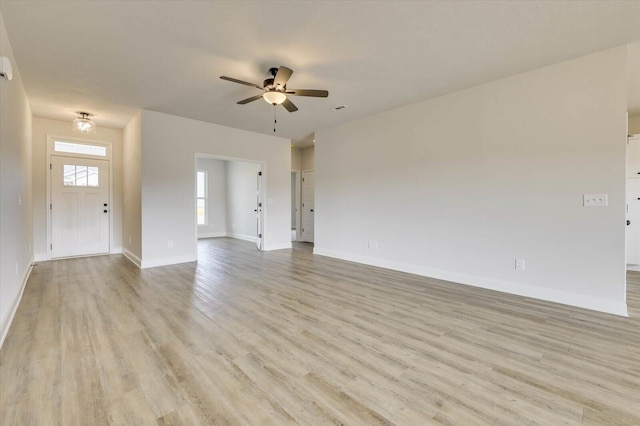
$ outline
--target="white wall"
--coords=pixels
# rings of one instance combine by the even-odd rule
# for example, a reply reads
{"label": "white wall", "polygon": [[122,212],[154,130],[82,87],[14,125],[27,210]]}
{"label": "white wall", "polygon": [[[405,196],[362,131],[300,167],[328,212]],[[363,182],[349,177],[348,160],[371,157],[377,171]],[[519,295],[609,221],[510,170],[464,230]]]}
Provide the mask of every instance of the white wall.
{"label": "white wall", "polygon": [[0,11],[0,56],[8,57],[13,67],[13,77],[11,81],[0,79],[0,182],[1,186],[0,197],[0,347],[2,346],[20,299],[33,262],[32,237],[32,183],[31,146],[32,114],[22,82],[18,66],[15,60],[2,16]]}
{"label": "white wall", "polygon": [[631,134],[640,134],[640,115],[636,115],[634,116],[629,116],[628,121],[628,133]]}
{"label": "white wall", "polygon": [[255,241],[257,236],[257,224],[255,211],[257,200],[256,196],[257,186],[257,174],[260,169],[260,165],[255,163],[231,161],[227,163],[227,235],[236,238]]}
{"label": "white wall", "polygon": [[142,134],[142,114],[138,113],[125,128],[123,132],[123,231],[122,235],[123,245],[123,253],[137,265],[141,267],[142,251],[142,213],[141,198]]}
{"label": "white wall", "polygon": [[315,162],[315,147],[313,146],[302,149],[302,158],[301,163],[302,169],[300,170],[309,171],[314,170]]}
{"label": "white wall", "polygon": [[292,147],[291,150],[291,170],[302,170],[302,149]]}
{"label": "white wall", "polygon": [[[142,118],[142,267],[148,267],[196,260],[195,233],[195,190],[194,157],[197,153],[229,158],[265,162],[266,202],[264,208],[265,231],[264,236],[264,249],[269,250],[291,247],[290,236],[290,179],[291,157],[290,140],[151,111],[143,110]],[[169,248],[169,241],[173,241],[173,247]]]}
{"label": "white wall", "polygon": [[225,236],[227,232],[227,163],[227,161],[208,158],[198,158],[198,171],[203,170],[207,172],[207,212],[206,210],[207,222],[205,225],[198,225],[198,238],[204,238]]}
{"label": "white wall", "polygon": [[34,117],[33,122],[33,192],[34,222],[33,227],[35,260],[45,260],[49,259],[47,252],[47,198],[46,175],[48,171],[46,153],[47,136],[58,136],[67,140],[81,140],[101,142],[106,142],[112,144],[112,162],[113,202],[111,208],[113,219],[113,225],[111,245],[111,253],[119,253],[122,249],[122,188],[123,184],[122,177],[122,130],[106,128],[98,126],[96,135],[78,135],[71,130],[71,116],[69,121],[63,121]]}
{"label": "white wall", "polygon": [[[579,58],[326,129],[316,131],[316,253],[622,315],[626,314],[624,195],[626,96],[626,47],[621,47]],[[584,193],[608,193],[609,207],[581,207]],[[515,271],[515,258],[526,260],[526,271]],[[378,242],[378,249],[368,249],[368,241]]]}

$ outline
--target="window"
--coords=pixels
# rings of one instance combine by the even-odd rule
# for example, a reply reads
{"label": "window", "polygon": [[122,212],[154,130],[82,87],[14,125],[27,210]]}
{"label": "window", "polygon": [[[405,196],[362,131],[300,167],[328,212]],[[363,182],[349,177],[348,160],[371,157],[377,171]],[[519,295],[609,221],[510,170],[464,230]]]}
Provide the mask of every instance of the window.
{"label": "window", "polygon": [[68,165],[66,163],[63,167],[63,186],[99,187],[99,171],[98,167],[75,165]]}
{"label": "window", "polygon": [[54,151],[59,152],[71,153],[89,155],[105,157],[107,156],[107,148],[104,146],[93,145],[77,143],[58,141],[54,141]]}
{"label": "window", "polygon": [[197,225],[204,225],[207,223],[206,214],[206,208],[207,190],[206,186],[207,180],[207,171],[197,171],[196,205],[197,209]]}

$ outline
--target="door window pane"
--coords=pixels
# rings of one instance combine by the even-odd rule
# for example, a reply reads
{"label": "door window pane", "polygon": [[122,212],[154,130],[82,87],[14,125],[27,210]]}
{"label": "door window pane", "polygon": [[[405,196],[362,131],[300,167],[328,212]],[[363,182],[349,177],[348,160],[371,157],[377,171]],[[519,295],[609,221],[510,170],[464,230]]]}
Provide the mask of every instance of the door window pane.
{"label": "door window pane", "polygon": [[77,164],[76,169],[76,186],[87,186],[87,167],[85,166],[78,166]]}
{"label": "door window pane", "polygon": [[88,186],[93,187],[98,187],[99,185],[99,176],[98,167],[88,167],[87,170],[87,178]]}
{"label": "door window pane", "polygon": [[99,168],[91,166],[71,165],[64,165],[63,174],[63,186],[70,186],[99,187]]}
{"label": "door window pane", "polygon": [[91,155],[106,157],[107,154],[105,146],[101,146],[68,142],[58,141],[54,141],[54,150],[57,152],[63,152],[80,154]]}
{"label": "door window pane", "polygon": [[66,186],[75,186],[75,165],[64,165],[63,172],[63,185]]}

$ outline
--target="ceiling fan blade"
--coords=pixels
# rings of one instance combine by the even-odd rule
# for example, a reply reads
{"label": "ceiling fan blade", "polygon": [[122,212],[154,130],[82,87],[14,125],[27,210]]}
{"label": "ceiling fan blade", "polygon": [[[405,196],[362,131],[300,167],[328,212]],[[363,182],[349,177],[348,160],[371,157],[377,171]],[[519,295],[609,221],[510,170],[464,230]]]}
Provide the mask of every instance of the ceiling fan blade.
{"label": "ceiling fan blade", "polygon": [[264,95],[260,94],[240,101],[236,103],[243,105],[254,101],[259,99],[263,97],[263,96]]}
{"label": "ceiling fan blade", "polygon": [[274,83],[273,83],[276,88],[280,87],[282,88],[284,87],[291,76],[293,72],[292,70],[286,67],[282,66],[280,66],[274,78]]}
{"label": "ceiling fan blade", "polygon": [[329,92],[325,90],[320,90],[300,89],[290,89],[285,91],[286,94],[291,95],[299,96],[320,97],[328,97]]}
{"label": "ceiling fan blade", "polygon": [[220,76],[220,80],[221,79],[249,86],[255,87],[259,89],[264,90],[264,88],[263,87],[256,84],[244,81],[229,77],[225,76]]}
{"label": "ceiling fan blade", "polygon": [[289,99],[285,99],[285,101],[281,104],[290,112],[294,112],[298,110],[298,109],[295,104],[292,103]]}

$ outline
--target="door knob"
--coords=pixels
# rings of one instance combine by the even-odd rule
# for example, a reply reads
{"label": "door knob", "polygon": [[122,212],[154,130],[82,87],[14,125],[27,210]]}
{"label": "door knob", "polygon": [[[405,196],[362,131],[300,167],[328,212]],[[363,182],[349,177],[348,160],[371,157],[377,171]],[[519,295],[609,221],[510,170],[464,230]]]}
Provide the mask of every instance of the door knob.
{"label": "door knob", "polygon": [[103,212],[106,213],[109,211],[105,209]]}
{"label": "door knob", "polygon": [[631,224],[631,221],[629,220],[626,221],[627,226]]}
{"label": "door knob", "polygon": [[314,209],[310,209],[310,212],[314,212]]}
{"label": "door knob", "polygon": [[103,207],[107,207],[107,203],[102,204],[105,206]]}

